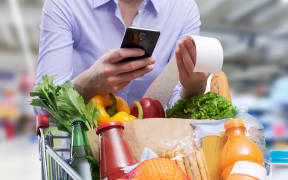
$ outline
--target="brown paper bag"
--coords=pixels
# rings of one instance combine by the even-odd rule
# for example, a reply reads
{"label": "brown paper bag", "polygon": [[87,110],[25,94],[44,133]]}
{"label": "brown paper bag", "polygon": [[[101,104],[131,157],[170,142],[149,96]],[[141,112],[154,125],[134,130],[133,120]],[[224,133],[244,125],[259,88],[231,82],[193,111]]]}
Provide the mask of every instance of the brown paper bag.
{"label": "brown paper bag", "polygon": [[176,86],[179,80],[178,74],[178,70],[175,56],[172,56],[172,57],[169,62],[164,69],[160,74],[153,82],[149,87],[144,95],[144,97],[148,97],[153,99],[157,99],[162,105],[164,107],[166,106],[173,91],[173,90]]}
{"label": "brown paper bag", "polygon": [[[163,149],[163,146],[172,141],[175,141],[193,134],[193,130],[190,124],[193,120],[180,119],[176,119],[172,118],[171,119],[165,118],[152,118],[150,119],[146,119],[133,121],[124,123],[125,129],[124,134],[124,138],[128,143],[133,154],[137,161],[141,160],[141,155],[144,148],[147,147],[154,151],[155,153],[160,154]],[[99,160],[99,138],[96,134],[96,129],[91,131],[87,132],[87,134],[91,147],[93,155],[96,160]]]}

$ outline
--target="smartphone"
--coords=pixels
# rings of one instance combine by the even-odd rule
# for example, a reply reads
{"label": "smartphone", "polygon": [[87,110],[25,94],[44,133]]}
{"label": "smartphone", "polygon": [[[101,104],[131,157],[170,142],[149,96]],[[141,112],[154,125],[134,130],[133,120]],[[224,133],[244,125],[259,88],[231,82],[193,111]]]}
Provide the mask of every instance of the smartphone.
{"label": "smartphone", "polygon": [[143,56],[139,57],[131,57],[123,59],[121,62],[125,62],[133,60],[141,59],[142,58],[151,57],[153,53],[155,47],[157,43],[160,36],[160,31],[150,29],[138,28],[132,27],[128,27],[126,30],[121,46],[121,48],[139,48],[144,50],[145,52],[145,54]]}

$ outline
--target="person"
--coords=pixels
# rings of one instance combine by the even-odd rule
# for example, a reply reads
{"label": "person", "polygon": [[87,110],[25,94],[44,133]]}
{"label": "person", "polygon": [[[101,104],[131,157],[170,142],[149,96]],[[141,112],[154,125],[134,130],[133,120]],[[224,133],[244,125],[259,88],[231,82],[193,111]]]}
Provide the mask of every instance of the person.
{"label": "person", "polygon": [[[72,81],[76,89],[84,98],[87,103],[94,96],[99,93],[113,93],[125,99],[130,104],[135,100],[140,99],[153,81],[165,67],[174,54],[176,55],[177,66],[179,70],[179,82],[171,96],[168,106],[180,98],[185,98],[204,93],[208,75],[204,73],[197,73],[193,72],[196,56],[196,50],[194,42],[190,35],[199,35],[200,31],[200,17],[198,8],[194,0],[72,0],[45,0],[43,8],[40,39],[39,56],[37,66],[37,74],[36,83],[40,82],[43,75],[56,75],[55,84],[61,84],[68,80]],[[131,26],[159,30],[161,33],[160,37],[152,57],[140,60],[127,62],[121,62],[123,58],[143,56],[144,51],[140,49],[129,49],[119,48],[126,28]]]}

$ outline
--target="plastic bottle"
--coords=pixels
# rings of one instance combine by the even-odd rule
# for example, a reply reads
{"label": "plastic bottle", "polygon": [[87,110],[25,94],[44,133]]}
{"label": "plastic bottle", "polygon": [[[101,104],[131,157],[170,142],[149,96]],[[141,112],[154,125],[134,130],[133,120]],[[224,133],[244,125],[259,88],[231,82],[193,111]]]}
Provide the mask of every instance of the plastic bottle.
{"label": "plastic bottle", "polygon": [[227,180],[265,180],[267,175],[266,175],[267,173],[265,168],[255,163],[250,162],[246,161],[239,161],[237,162],[236,162]]}
{"label": "plastic bottle", "polygon": [[234,119],[226,122],[224,126],[226,131],[225,132],[228,139],[222,151],[220,161],[220,166],[222,174],[221,175],[222,179],[225,180],[227,179],[235,163],[239,161],[247,161],[256,163],[264,167],[264,160],[262,152],[256,144],[245,136],[245,125],[242,119]]}
{"label": "plastic bottle", "polygon": [[246,136],[251,140],[256,143],[261,150],[264,155],[266,150],[266,145],[264,132],[264,128],[261,122],[260,122],[254,117],[248,113],[248,108],[244,106],[240,106],[238,109],[238,113],[236,117],[241,119],[244,121],[246,128]]}

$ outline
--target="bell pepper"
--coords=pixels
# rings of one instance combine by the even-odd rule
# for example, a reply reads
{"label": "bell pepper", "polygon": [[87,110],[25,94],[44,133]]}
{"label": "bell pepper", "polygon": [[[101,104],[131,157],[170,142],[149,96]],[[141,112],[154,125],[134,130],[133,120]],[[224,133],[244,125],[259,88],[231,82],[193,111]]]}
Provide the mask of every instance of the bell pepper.
{"label": "bell pepper", "polygon": [[125,112],[119,112],[112,117],[110,119],[111,122],[119,122],[119,120],[122,122],[126,122],[138,119],[136,117]]}
{"label": "bell pepper", "polygon": [[[116,96],[112,94],[100,94],[95,96],[92,100],[93,100],[93,105],[97,107],[99,111],[98,122],[100,125],[104,123],[111,122],[125,122],[137,119],[135,116],[130,115],[130,109],[126,101],[120,97]],[[141,112],[138,117],[138,119],[143,119],[141,118]],[[142,111],[141,109],[140,112]]]}
{"label": "bell pepper", "polygon": [[138,116],[138,107],[137,103],[140,103],[141,106],[143,111],[143,118],[165,118],[165,113],[163,108],[161,104],[158,100],[155,100],[151,98],[143,98],[139,100],[134,102],[130,107],[131,113],[131,115]]}

